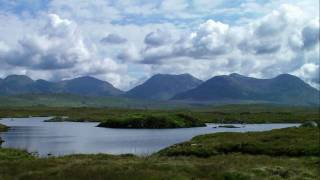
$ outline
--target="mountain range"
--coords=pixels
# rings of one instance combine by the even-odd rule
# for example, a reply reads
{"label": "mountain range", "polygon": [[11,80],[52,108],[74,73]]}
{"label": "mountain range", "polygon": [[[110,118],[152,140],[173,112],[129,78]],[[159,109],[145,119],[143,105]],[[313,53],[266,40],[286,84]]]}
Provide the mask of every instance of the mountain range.
{"label": "mountain range", "polygon": [[84,96],[109,97],[120,97],[149,100],[154,100],[182,102],[213,103],[221,103],[225,102],[229,103],[240,102],[255,102],[300,105],[319,105],[319,91],[295,76],[287,74],[283,74],[271,79],[259,79],[240,75],[235,73],[230,75],[216,76],[204,82],[188,74],[175,75],[161,74],[154,75],[143,83],[126,92],[121,91],[108,82],[91,77],[81,77],[73,79],[56,82],[51,82],[44,80],[33,80],[27,76],[19,75],[10,75],[4,79],[0,79],[0,95],[5,96],[28,94],[71,94]]}
{"label": "mountain range", "polygon": [[310,105],[319,104],[319,91],[295,76],[287,74],[282,74],[274,78],[268,79],[260,79],[248,77],[233,73],[230,75],[216,76],[208,80],[197,87],[191,90],[175,95],[172,99],[179,100],[206,101],[216,102],[214,101],[252,101],[269,102],[289,104],[301,104]]}
{"label": "mountain range", "polygon": [[64,93],[80,95],[89,96],[117,96],[123,93],[122,91],[116,88],[108,82],[102,81],[95,78],[86,76],[87,77],[82,77],[69,80],[62,81],[56,82],[51,82],[43,80],[37,80],[35,81],[28,77],[23,75],[10,75],[4,79],[0,80],[0,94],[3,95],[33,94],[48,93]]}

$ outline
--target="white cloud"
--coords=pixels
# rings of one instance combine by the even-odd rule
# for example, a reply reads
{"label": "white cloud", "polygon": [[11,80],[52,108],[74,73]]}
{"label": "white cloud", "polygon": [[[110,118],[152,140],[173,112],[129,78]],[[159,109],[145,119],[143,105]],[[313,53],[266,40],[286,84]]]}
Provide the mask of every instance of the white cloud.
{"label": "white cloud", "polygon": [[22,39],[18,41],[18,46],[5,54],[4,58],[7,62],[9,64],[17,66],[22,66],[29,67],[35,69],[56,69],[71,68],[76,64],[87,60],[90,56],[88,50],[83,41],[81,34],[77,30],[77,26],[70,21],[65,19],[61,19],[58,15],[50,14],[48,20],[48,22],[44,28],[40,29],[38,33],[31,35],[26,36]]}
{"label": "white cloud", "polygon": [[62,79],[71,78],[84,75],[100,76],[104,77],[116,86],[120,87],[124,86],[122,81],[107,77],[115,77],[116,74],[120,75],[127,71],[126,65],[119,64],[115,61],[109,58],[103,58],[99,57],[94,45],[89,45],[84,39],[76,23],[67,19],[64,19],[55,14],[48,14],[47,23],[36,31],[21,38],[16,46],[11,47],[1,42],[0,45],[0,54],[1,70],[6,72],[2,74],[26,74],[36,78],[45,77],[48,79],[58,80]]}
{"label": "white cloud", "polygon": [[293,74],[298,76],[312,85],[320,89],[320,84],[319,80],[320,68],[319,63],[318,65],[316,64],[309,63],[305,64],[297,70],[292,73]]}
{"label": "white cloud", "polygon": [[[311,19],[298,7],[290,5],[282,5],[276,10],[259,19],[240,26],[233,26],[217,21],[209,20],[200,25],[197,29],[186,34],[181,34],[177,41],[166,41],[165,37],[170,37],[165,35],[161,36],[160,30],[151,33],[146,36],[145,47],[140,48],[140,50],[135,49],[135,62],[153,65],[153,69],[158,69],[164,72],[176,72],[184,70],[208,79],[213,74],[208,71],[215,72],[226,73],[239,72],[246,75],[253,75],[257,77],[272,77],[282,73],[288,73],[293,72],[299,69],[307,63],[314,63],[318,64],[319,56],[316,52],[319,45],[319,19]],[[309,79],[305,77],[300,72],[300,78]],[[200,70],[205,76],[195,72]],[[193,69],[188,65],[192,64]],[[140,51],[140,55],[136,54]],[[142,58],[138,61],[138,57]]]}
{"label": "white cloud", "polygon": [[[144,79],[154,73],[190,73],[202,79],[207,79],[214,75],[226,74],[234,72],[257,77],[270,77],[283,73],[295,73],[309,82],[318,83],[311,78],[317,74],[307,72],[311,65],[305,66],[307,64],[319,65],[319,2],[311,0],[302,1],[294,0],[285,0],[261,2],[251,0],[237,1],[228,0],[222,1],[199,0],[195,1],[181,0],[147,1],[143,0],[133,1],[125,1],[102,0],[92,1],[80,0],[76,2],[72,0],[51,0],[47,8],[40,10],[32,15],[16,14],[0,10],[0,24],[6,24],[0,27],[0,76],[17,73],[30,75],[35,78],[56,79],[72,78],[83,75],[92,75],[114,83],[118,87],[127,88],[135,84],[140,79]],[[46,19],[47,13],[52,13],[51,20]]]}

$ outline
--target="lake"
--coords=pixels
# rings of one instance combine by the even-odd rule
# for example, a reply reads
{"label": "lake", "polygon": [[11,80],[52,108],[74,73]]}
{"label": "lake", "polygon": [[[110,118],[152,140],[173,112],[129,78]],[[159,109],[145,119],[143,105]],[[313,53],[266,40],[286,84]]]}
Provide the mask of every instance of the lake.
{"label": "lake", "polygon": [[[50,118],[38,117],[30,118],[3,118],[0,123],[11,127],[8,132],[0,133],[1,137],[5,142],[0,146],[10,148],[23,149],[41,156],[46,156],[49,154],[55,156],[59,156],[73,154],[93,154],[97,153],[120,154],[130,153],[138,155],[149,155],[174,144],[190,140],[192,137],[203,134],[222,132],[237,132],[264,131],[296,126],[300,124],[249,124],[239,128],[212,128],[219,124],[207,124],[207,127],[188,128],[176,129],[117,129],[96,127],[99,123],[77,122],[42,122]],[[235,125],[240,127],[241,125]]]}

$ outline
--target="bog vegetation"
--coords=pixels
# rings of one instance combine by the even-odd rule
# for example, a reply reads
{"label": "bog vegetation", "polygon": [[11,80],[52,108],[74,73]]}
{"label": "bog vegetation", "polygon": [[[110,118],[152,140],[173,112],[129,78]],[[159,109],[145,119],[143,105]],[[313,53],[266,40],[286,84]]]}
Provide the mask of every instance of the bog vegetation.
{"label": "bog vegetation", "polygon": [[[320,115],[319,108],[315,107],[289,107],[283,106],[261,105],[228,105],[224,106],[217,106],[202,108],[162,110],[131,109],[109,108],[91,108],[87,107],[77,108],[40,107],[10,108],[0,108],[0,118],[11,117],[47,116],[59,117],[52,120],[59,121],[90,121],[103,122],[113,120],[135,119],[137,117],[141,117],[145,119],[147,117],[171,117],[169,119],[176,119],[174,117],[178,114],[182,114],[191,118],[196,119],[203,123],[301,123],[307,121],[320,121]],[[66,117],[68,118],[61,118]]]}

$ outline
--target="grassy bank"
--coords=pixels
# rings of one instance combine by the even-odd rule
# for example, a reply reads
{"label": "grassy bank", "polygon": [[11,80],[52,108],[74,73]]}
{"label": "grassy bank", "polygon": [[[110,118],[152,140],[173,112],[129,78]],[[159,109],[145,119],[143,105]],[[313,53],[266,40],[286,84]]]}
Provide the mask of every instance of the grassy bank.
{"label": "grassy bank", "polygon": [[220,133],[197,136],[190,141],[172,146],[159,152],[160,155],[165,156],[188,156],[207,157],[216,155],[238,153],[254,155],[284,156],[290,156],[294,157],[303,156],[320,156],[320,144],[319,146],[320,139],[319,128],[287,128],[285,129],[279,129],[266,132],[231,133]]}
{"label": "grassy bank", "polygon": [[[317,179],[319,176],[320,159],[315,148],[318,144],[314,144],[319,134],[319,129],[315,128],[288,128],[286,129],[255,133],[224,133],[195,137],[192,141],[168,148],[155,155],[144,157],[138,157],[130,155],[114,156],[101,154],[97,155],[77,155],[54,158],[37,158],[30,155],[23,151],[4,149],[0,149],[0,179],[8,180],[15,179],[37,180],[38,179],[101,179],[219,179],[308,179]],[[208,146],[207,150],[216,152],[205,158],[197,154],[188,154],[182,153],[170,154],[169,149],[173,149],[177,152],[182,152],[176,147],[185,146],[183,149],[195,148],[199,151],[198,147],[192,144],[200,144],[204,147]],[[239,142],[246,143],[245,148],[225,151],[220,151],[218,147],[231,147]],[[307,152],[305,153],[295,153],[289,154],[283,153],[287,145],[290,152]],[[268,151],[279,152],[270,155]],[[251,147],[249,151],[246,147]],[[190,144],[187,146],[182,144]]]}
{"label": "grassy bank", "polygon": [[230,105],[226,106],[219,106],[208,108],[194,109],[164,110],[122,109],[110,108],[60,108],[38,107],[14,108],[0,108],[0,117],[18,117],[41,116],[67,116],[68,118],[63,120],[74,121],[92,121],[103,122],[111,119],[118,120],[129,118],[135,116],[171,116],[175,114],[185,114],[196,119],[198,119],[202,122],[223,123],[235,123],[239,122],[250,123],[300,123],[311,120],[316,121],[320,121],[320,115],[319,108],[305,107],[288,107],[282,106],[260,105]]}

